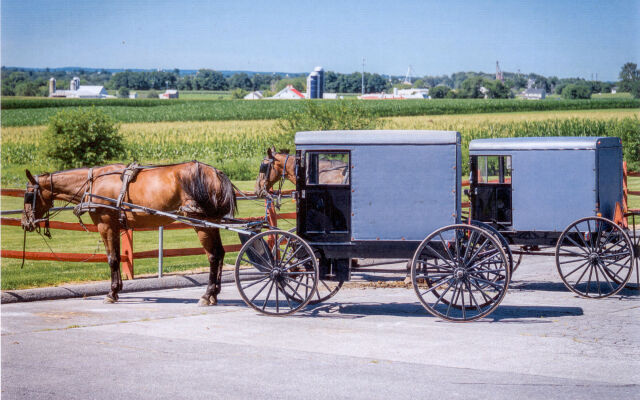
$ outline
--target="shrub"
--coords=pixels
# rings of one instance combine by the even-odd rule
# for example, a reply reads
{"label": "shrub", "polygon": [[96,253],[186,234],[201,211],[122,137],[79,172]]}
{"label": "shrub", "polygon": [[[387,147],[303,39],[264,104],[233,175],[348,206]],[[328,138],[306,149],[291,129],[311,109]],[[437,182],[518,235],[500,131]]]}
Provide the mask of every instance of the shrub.
{"label": "shrub", "polygon": [[101,111],[92,107],[64,110],[51,117],[48,128],[44,136],[46,155],[55,161],[62,168],[69,168],[96,165],[115,158],[122,158],[122,153],[124,149],[122,138],[118,131],[118,127],[111,118]]}
{"label": "shrub", "polygon": [[120,89],[119,87],[117,94],[118,98],[128,98],[130,93],[129,89],[125,87],[121,87]]}
{"label": "shrub", "polygon": [[146,97],[150,99],[158,99],[159,97],[158,93],[156,91],[152,90],[147,93]]}
{"label": "shrub", "polygon": [[295,133],[301,131],[332,130],[358,130],[375,129],[381,125],[377,117],[363,108],[360,102],[356,101],[341,100],[333,102],[311,101],[306,101],[302,108],[288,113],[282,118],[277,121],[276,125],[280,131],[289,137],[292,144]]}
{"label": "shrub", "polygon": [[429,90],[429,94],[432,99],[440,99],[445,98],[445,97],[451,90],[449,87],[441,85],[433,87]]}
{"label": "shrub", "polygon": [[563,88],[562,93],[562,97],[566,99],[589,99],[591,96],[591,89],[588,87],[583,85],[569,84]]}
{"label": "shrub", "polygon": [[234,99],[242,99],[249,93],[245,90],[240,88],[237,88],[231,92],[231,98]]}

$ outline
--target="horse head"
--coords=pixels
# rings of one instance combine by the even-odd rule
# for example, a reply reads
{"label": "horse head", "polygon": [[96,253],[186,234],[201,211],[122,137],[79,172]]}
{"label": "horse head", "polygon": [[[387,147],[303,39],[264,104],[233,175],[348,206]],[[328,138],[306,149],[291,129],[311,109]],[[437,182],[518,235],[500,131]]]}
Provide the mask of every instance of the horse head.
{"label": "horse head", "polygon": [[24,207],[21,220],[21,225],[24,230],[30,232],[36,229],[38,222],[43,221],[43,217],[53,205],[53,194],[50,188],[42,187],[40,184],[40,180],[44,178],[38,176],[34,177],[29,170],[25,171],[29,182],[24,196]]}
{"label": "horse head", "polygon": [[255,193],[259,198],[263,198],[269,195],[269,191],[277,182],[288,178],[292,183],[296,184],[295,167],[296,160],[294,156],[289,155],[284,149],[277,153],[274,147],[267,149],[267,154],[261,163],[259,173],[255,185]]}

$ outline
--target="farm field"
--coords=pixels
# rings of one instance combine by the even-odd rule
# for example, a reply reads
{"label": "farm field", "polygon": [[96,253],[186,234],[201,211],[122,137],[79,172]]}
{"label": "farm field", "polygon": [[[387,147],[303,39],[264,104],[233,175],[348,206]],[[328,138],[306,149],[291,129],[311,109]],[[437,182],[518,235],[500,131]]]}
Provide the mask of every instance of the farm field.
{"label": "farm field", "polygon": [[[54,115],[60,108],[84,106],[94,106],[111,116],[117,121],[125,123],[140,122],[194,121],[277,119],[291,112],[303,108],[305,102],[297,101],[262,100],[258,101],[246,100],[190,100],[126,99],[95,100],[67,99],[17,99],[3,98],[1,114],[3,127],[46,124],[50,116]],[[553,99],[538,101],[482,99],[400,100],[358,101],[358,104],[373,115],[380,117],[479,113],[566,110],[640,108],[640,99],[613,99],[595,100],[557,100]],[[325,105],[332,101],[323,101]]]}

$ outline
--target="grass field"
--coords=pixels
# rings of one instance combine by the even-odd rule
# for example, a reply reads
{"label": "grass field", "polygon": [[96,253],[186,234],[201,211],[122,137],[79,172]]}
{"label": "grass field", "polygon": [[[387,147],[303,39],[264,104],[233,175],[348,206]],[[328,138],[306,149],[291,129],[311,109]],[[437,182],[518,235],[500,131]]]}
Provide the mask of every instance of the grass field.
{"label": "grass field", "polygon": [[[137,122],[198,121],[229,120],[250,120],[277,119],[295,110],[301,110],[305,102],[297,101],[265,100],[256,101],[248,100],[186,100],[122,99],[102,100],[48,99],[44,98],[31,100],[3,98],[1,115],[3,127],[14,126],[42,125],[47,123],[50,117],[64,107],[93,106],[102,110],[119,122],[129,123]],[[484,113],[534,111],[604,109],[618,109],[623,108],[640,109],[640,100],[632,99],[572,100],[546,100],[538,101],[463,99],[443,100],[397,100],[359,101],[357,103],[373,115],[380,117]],[[329,100],[324,104],[332,104]]]}

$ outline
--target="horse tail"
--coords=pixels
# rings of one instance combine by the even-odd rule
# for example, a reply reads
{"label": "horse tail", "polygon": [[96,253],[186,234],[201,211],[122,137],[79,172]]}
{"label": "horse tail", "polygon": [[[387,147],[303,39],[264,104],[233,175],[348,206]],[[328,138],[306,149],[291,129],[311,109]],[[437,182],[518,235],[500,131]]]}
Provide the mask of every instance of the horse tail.
{"label": "horse tail", "polygon": [[[226,175],[220,171],[208,165],[200,163],[196,161],[193,168],[181,180],[181,185],[186,194],[190,197],[203,212],[205,217],[213,219],[220,219],[228,215],[235,215],[237,208],[237,204],[234,189],[232,183]],[[213,172],[217,178],[217,181],[212,174],[206,172]]]}

